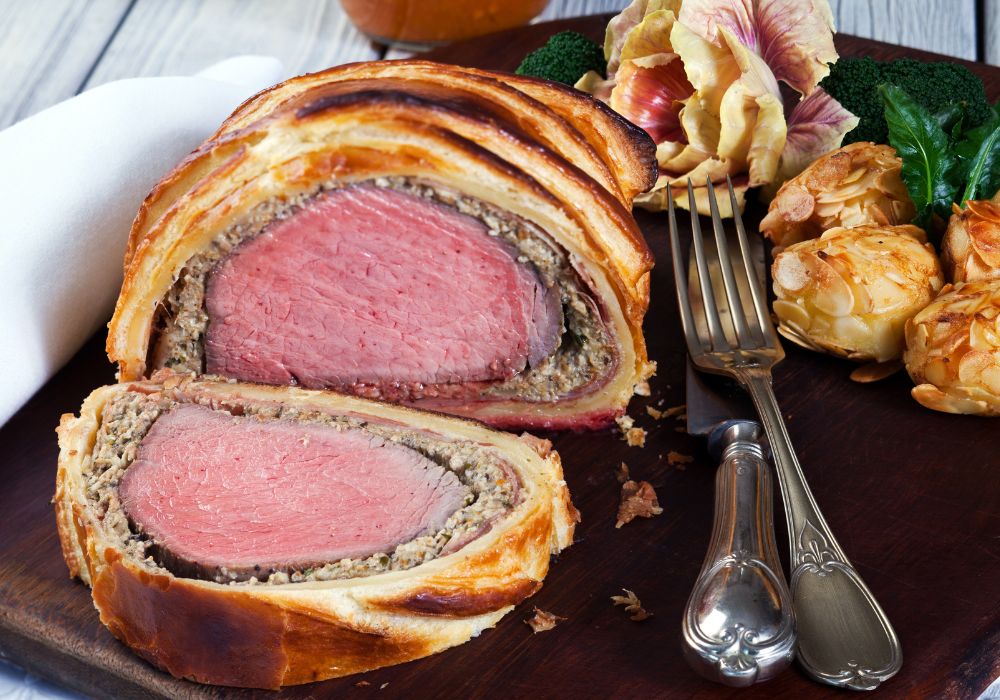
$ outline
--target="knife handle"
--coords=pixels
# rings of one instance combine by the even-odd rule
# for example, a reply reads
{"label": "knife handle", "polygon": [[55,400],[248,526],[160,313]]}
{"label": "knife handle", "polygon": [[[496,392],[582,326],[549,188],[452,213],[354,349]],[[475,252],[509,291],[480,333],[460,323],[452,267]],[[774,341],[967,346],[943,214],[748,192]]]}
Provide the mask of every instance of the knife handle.
{"label": "knife handle", "polygon": [[771,472],[762,447],[763,429],[754,421],[735,420],[724,423],[715,429],[709,439],[710,451],[722,453],[715,484],[715,508],[712,535],[707,555],[686,607],[682,625],[685,655],[692,667],[707,678],[731,686],[741,687],[772,678],[786,668],[794,658],[796,635],[791,599],[778,556],[774,537]]}

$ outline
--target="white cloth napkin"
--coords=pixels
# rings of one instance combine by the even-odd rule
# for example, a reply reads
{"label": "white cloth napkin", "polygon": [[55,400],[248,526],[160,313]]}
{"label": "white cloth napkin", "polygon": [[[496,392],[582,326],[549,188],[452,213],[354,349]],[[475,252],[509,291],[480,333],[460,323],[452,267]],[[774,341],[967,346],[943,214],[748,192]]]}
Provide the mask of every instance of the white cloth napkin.
{"label": "white cloth napkin", "polygon": [[0,226],[0,426],[7,421],[72,355],[110,316],[122,279],[122,261],[129,227],[143,198],[158,180],[214,130],[245,98],[283,78],[283,65],[275,58],[243,55],[218,63],[191,77],[136,78],[105,84],[47,109],[0,132],[0,206],[4,219]]}

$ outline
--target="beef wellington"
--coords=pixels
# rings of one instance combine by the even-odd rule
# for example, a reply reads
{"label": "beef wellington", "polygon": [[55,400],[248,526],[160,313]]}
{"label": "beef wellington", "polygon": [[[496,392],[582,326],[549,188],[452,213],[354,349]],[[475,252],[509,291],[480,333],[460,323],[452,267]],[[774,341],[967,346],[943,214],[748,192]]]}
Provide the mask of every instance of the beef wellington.
{"label": "beef wellington", "polygon": [[586,95],[549,82],[419,61],[358,63],[290,80],[252,98],[149,194],[134,223],[125,260],[126,277],[110,328],[108,351],[123,381],[138,380],[161,368],[257,383],[325,389],[476,418],[499,427],[589,428],[604,425],[623,412],[636,386],[651,374],[641,327],[648,304],[651,255],[630,213],[631,199],[656,180],[654,145],[646,134]]}
{"label": "beef wellington", "polygon": [[558,456],[544,440],[493,431],[479,423],[334,393],[300,388],[204,381],[164,370],[154,380],[101,387],[87,398],[78,417],[65,415],[58,430],[60,451],[55,503],[62,550],[71,573],[89,584],[102,622],[139,655],[176,676],[210,684],[271,688],[346,675],[419,658],[464,642],[488,628],[541,586],[551,555],[570,545],[578,516],[569,499]]}

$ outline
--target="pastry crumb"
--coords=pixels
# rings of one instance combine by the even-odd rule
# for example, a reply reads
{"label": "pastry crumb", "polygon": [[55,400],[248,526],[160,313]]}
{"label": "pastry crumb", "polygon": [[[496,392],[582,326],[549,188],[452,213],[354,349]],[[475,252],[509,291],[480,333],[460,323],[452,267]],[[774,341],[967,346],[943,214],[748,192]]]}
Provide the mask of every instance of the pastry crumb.
{"label": "pastry crumb", "polygon": [[546,611],[542,610],[536,606],[534,609],[534,615],[524,621],[532,629],[535,634],[553,629],[559,622],[568,618],[558,616]]}
{"label": "pastry crumb", "polygon": [[640,600],[633,591],[622,588],[626,596],[616,595],[611,597],[614,606],[620,605],[625,606],[625,612],[629,614],[631,620],[639,622],[647,619],[653,615],[643,608]]}
{"label": "pastry crumb", "polygon": [[636,384],[634,390],[634,394],[640,396],[645,397],[649,397],[651,394],[651,390],[648,381],[643,381]]}
{"label": "pastry crumb", "polygon": [[646,413],[656,420],[660,420],[663,416],[664,412],[657,409],[652,406],[646,406]]}
{"label": "pastry crumb", "polygon": [[616,477],[619,483],[622,484],[630,480],[630,470],[628,466],[625,462],[621,462],[619,467],[616,470]]}
{"label": "pastry crumb", "polygon": [[628,445],[634,447],[644,447],[647,434],[646,430],[636,427],[635,427],[628,430],[625,435],[625,438]]}
{"label": "pastry crumb", "polygon": [[371,685],[370,681],[362,680],[355,683],[355,687],[367,687]]}
{"label": "pastry crumb", "polygon": [[668,418],[673,417],[679,420],[686,420],[686,404],[682,404],[677,406],[669,407],[663,411],[663,416]]}
{"label": "pastry crumb", "polygon": [[379,690],[383,690],[387,687],[389,686],[389,682],[384,682],[386,683],[381,684],[379,688]]}
{"label": "pastry crumb", "polygon": [[623,437],[630,446],[644,447],[647,433],[644,429],[635,426],[635,420],[626,414],[617,418],[616,422],[622,433]]}
{"label": "pastry crumb", "polygon": [[661,514],[664,510],[659,506],[655,490],[648,481],[637,482],[629,479],[622,484],[621,496],[615,528],[620,528],[638,517],[650,518]]}
{"label": "pastry crumb", "polygon": [[679,470],[683,470],[687,467],[685,465],[692,463],[694,460],[693,456],[686,455],[672,450],[667,453],[667,460],[669,465],[674,467]]}

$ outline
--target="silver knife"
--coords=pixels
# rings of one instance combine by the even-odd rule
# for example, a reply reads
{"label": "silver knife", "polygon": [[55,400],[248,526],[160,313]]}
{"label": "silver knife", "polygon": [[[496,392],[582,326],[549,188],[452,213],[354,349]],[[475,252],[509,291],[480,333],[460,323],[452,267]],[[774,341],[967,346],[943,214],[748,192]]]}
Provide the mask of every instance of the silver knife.
{"label": "silver knife", "polygon": [[716,476],[714,522],[708,553],[687,604],[682,625],[685,656],[694,669],[711,680],[739,687],[770,679],[785,669],[794,659],[796,636],[791,598],[778,557],[773,528],[772,479],[763,441],[764,432],[748,396],[736,385],[727,387],[722,380],[695,372],[688,361],[686,383],[688,433],[707,437],[709,452],[720,461]]}

